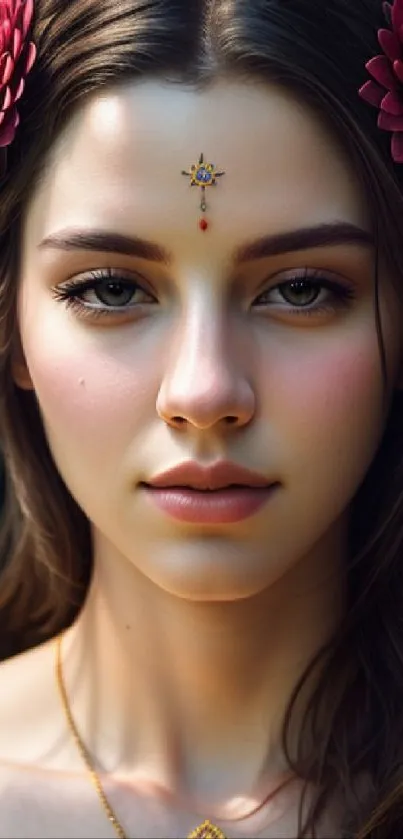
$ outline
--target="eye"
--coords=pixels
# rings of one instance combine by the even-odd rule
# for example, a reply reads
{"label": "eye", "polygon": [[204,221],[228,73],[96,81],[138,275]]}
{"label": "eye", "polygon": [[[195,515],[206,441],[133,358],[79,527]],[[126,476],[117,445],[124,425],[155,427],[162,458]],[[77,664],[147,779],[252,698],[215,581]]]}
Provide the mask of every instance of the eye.
{"label": "eye", "polygon": [[286,302],[293,306],[301,306],[303,307],[311,305],[317,300],[324,287],[306,280],[296,280],[279,286],[278,291],[285,301]]}
{"label": "eye", "polygon": [[294,272],[293,276],[264,291],[256,298],[254,305],[258,307],[269,307],[292,314],[317,314],[330,312],[347,305],[349,301],[355,297],[354,289],[345,282],[325,276],[323,272],[311,272],[305,270],[301,272]]}
{"label": "eye", "polygon": [[132,276],[126,276],[120,272],[109,270],[107,271],[95,271],[85,276],[76,278],[52,289],[54,298],[88,317],[92,314],[98,317],[102,315],[107,316],[124,312],[146,305],[153,304],[156,300],[152,293]]}

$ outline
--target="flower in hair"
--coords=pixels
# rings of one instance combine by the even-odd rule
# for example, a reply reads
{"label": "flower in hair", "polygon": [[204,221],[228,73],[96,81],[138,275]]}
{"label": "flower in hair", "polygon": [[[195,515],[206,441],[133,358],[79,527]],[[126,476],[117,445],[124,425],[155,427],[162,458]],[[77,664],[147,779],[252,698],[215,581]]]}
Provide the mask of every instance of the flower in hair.
{"label": "flower in hair", "polygon": [[25,85],[25,80],[33,65],[36,57],[36,48],[29,38],[29,34],[32,23],[34,10],[34,0],[0,0],[0,149],[4,149],[13,142],[19,122],[17,104],[23,93]]}
{"label": "flower in hair", "polygon": [[359,95],[370,104],[379,108],[378,127],[392,133],[391,152],[393,160],[398,163],[403,163],[403,0],[394,0],[393,4],[384,3],[383,7],[389,28],[381,28],[378,32],[378,41],[384,53],[369,60],[365,66],[372,78],[360,88]]}

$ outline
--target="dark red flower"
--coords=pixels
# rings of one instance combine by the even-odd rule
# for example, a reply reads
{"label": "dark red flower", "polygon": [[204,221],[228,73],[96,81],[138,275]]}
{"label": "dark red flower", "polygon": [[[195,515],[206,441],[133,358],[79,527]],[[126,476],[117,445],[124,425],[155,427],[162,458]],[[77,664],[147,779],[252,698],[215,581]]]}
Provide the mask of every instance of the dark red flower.
{"label": "dark red flower", "polygon": [[17,104],[22,95],[25,85],[25,80],[33,65],[36,57],[36,47],[29,39],[29,34],[32,22],[34,10],[34,0],[0,0],[0,148],[4,148],[13,142],[19,122]]}
{"label": "dark red flower", "polygon": [[392,132],[391,152],[393,160],[398,163],[403,163],[403,0],[394,0],[394,4],[384,3],[385,16],[392,29],[381,28],[378,32],[378,41],[383,51],[383,55],[378,55],[367,62],[366,67],[372,79],[368,81],[360,88],[359,93],[364,100],[379,109],[378,126],[382,129]]}

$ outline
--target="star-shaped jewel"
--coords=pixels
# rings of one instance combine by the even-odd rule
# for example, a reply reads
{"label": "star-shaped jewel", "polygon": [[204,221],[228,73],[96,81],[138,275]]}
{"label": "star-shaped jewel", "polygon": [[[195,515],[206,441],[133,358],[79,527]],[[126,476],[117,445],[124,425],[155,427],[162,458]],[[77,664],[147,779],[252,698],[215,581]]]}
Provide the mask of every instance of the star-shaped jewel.
{"label": "star-shaped jewel", "polygon": [[182,171],[182,174],[190,178],[190,186],[197,186],[201,188],[202,193],[201,198],[200,208],[204,213],[206,209],[205,191],[206,187],[214,186],[217,182],[217,178],[223,176],[226,172],[217,170],[214,164],[205,162],[203,152],[201,154],[198,162],[192,165],[189,171]]}

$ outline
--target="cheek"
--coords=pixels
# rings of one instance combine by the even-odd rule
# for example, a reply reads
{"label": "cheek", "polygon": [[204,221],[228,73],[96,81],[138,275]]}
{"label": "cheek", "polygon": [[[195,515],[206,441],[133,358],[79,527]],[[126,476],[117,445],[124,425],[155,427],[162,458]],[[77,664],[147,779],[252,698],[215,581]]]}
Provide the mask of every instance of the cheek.
{"label": "cheek", "polygon": [[316,356],[309,365],[299,366],[294,370],[290,370],[286,380],[295,409],[300,411],[298,422],[309,429],[319,432],[327,429],[333,433],[343,432],[343,421],[352,424],[360,423],[363,416],[370,426],[373,421],[378,424],[382,414],[382,380],[379,355],[363,351],[353,355],[347,350],[340,348],[335,352]]}
{"label": "cheek", "polygon": [[344,340],[341,335],[335,345],[326,346],[300,355],[297,363],[285,358],[277,371],[274,390],[277,394],[277,406],[273,403],[276,419],[276,427],[281,439],[281,450],[288,467],[307,486],[316,482],[316,494],[322,486],[324,492],[337,491],[337,480],[341,491],[354,491],[366,472],[375,453],[384,427],[385,415],[384,393],[379,351],[376,339],[373,335],[354,341]]}
{"label": "cheek", "polygon": [[133,357],[132,342],[127,341],[126,353],[121,345],[113,345],[112,336],[106,341],[102,335],[86,341],[72,331],[64,337],[60,332],[57,338],[43,331],[41,335],[29,334],[23,344],[29,370],[51,446],[60,448],[72,455],[85,451],[85,456],[97,455],[102,447],[103,457],[125,443],[150,419],[150,409],[156,404],[156,385],[159,369],[156,354],[148,353],[146,358]]}

